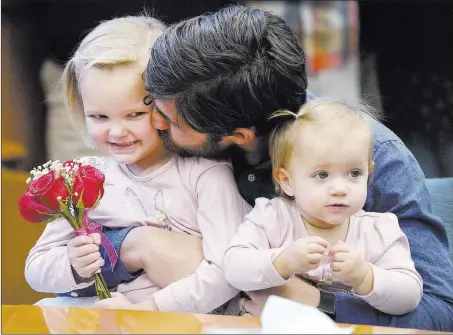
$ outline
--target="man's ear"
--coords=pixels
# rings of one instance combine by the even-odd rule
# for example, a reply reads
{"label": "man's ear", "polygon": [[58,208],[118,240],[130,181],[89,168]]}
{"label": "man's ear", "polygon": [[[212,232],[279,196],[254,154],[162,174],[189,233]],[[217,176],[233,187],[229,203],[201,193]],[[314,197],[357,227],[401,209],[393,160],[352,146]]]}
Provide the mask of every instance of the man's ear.
{"label": "man's ear", "polygon": [[237,128],[232,135],[226,136],[223,140],[229,143],[233,143],[239,146],[244,146],[249,144],[254,141],[256,137],[255,132],[253,128]]}
{"label": "man's ear", "polygon": [[293,197],[294,195],[291,184],[291,179],[289,174],[287,170],[283,168],[277,168],[274,172],[274,178],[275,180],[286,195]]}

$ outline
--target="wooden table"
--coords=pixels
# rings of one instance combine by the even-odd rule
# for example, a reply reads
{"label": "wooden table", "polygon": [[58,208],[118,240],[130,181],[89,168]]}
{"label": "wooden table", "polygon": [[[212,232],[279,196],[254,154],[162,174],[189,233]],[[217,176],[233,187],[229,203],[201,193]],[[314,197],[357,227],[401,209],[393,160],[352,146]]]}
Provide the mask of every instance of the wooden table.
{"label": "wooden table", "polygon": [[[13,306],[9,305],[2,305],[2,334],[24,334],[28,333],[43,334],[63,333],[68,334],[138,334],[142,333],[153,334],[167,334],[171,333],[200,334],[207,328],[246,328],[257,333],[260,326],[259,318],[172,313],[136,311],[96,309],[68,307],[42,307],[26,305]],[[420,330],[365,326],[355,326],[354,334],[429,334]]]}

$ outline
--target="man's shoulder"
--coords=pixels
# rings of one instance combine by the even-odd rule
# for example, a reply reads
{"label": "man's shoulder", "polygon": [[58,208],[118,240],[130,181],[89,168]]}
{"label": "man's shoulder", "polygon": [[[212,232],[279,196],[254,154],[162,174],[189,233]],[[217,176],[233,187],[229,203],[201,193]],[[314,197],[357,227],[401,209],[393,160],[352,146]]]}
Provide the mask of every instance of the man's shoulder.
{"label": "man's shoulder", "polygon": [[374,148],[375,150],[383,143],[390,141],[394,141],[400,143],[402,143],[401,139],[391,130],[383,124],[381,122],[374,120],[372,120],[373,140]]}
{"label": "man's shoulder", "polygon": [[[408,173],[410,170],[412,174],[423,176],[423,173],[417,161],[410,150],[406,146],[400,138],[392,131],[380,122],[373,120],[372,124],[373,134],[373,159],[375,166],[375,174],[384,169],[387,173],[394,168],[406,170]],[[408,179],[412,176],[407,175]]]}

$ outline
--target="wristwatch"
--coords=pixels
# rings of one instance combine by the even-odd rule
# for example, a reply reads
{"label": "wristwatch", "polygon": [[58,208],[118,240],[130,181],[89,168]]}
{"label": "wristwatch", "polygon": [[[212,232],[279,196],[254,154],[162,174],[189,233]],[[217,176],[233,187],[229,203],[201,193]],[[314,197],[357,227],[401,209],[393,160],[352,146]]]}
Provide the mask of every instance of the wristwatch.
{"label": "wristwatch", "polygon": [[317,308],[328,316],[334,321],[336,320],[336,299],[334,294],[327,292],[321,291],[320,289],[320,302]]}

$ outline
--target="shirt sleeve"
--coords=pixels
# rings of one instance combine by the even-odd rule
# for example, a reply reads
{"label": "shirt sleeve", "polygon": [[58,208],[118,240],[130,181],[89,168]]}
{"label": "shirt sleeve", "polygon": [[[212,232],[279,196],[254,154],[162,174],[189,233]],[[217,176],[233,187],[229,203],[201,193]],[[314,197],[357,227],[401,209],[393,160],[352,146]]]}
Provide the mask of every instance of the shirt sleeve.
{"label": "shirt sleeve", "polygon": [[269,200],[265,198],[258,198],[254,208],[246,218],[245,222],[240,225],[239,230],[233,239],[225,255],[225,274],[228,281],[234,286],[243,291],[250,291],[259,290],[282,285],[287,281],[280,276],[273,265],[273,262],[283,249],[281,248],[271,248],[270,242],[268,236],[268,231],[277,232],[280,230],[278,226],[279,220],[277,211]]}
{"label": "shirt sleeve", "polygon": [[25,276],[26,280],[32,289],[39,292],[56,293],[65,293],[77,289],[81,289],[92,285],[94,280],[91,280],[77,284],[74,278],[71,266],[67,253],[67,244],[75,235],[74,230],[65,219],[60,218],[46,224],[45,230],[35,245],[31,250],[26,260],[25,269]]}
{"label": "shirt sleeve", "polygon": [[381,215],[376,219],[374,227],[370,231],[370,239],[374,239],[368,243],[374,247],[371,251],[371,265],[373,273],[373,289],[367,296],[360,296],[371,305],[377,309],[388,314],[399,315],[407,313],[415,309],[418,305],[423,294],[423,285],[421,277],[415,269],[414,264],[411,258],[409,246],[407,238],[399,227],[398,221],[395,215],[390,213],[386,213]]}
{"label": "shirt sleeve", "polygon": [[204,171],[198,178],[194,186],[196,191],[198,204],[197,215],[198,224],[202,237],[203,251],[205,258],[193,275],[173,283],[154,294],[154,299],[160,311],[168,311],[198,313],[207,313],[222,305],[238,294],[240,292],[228,283],[223,272],[223,261],[225,252],[239,225],[250,208],[239,194],[230,165],[219,163]]}
{"label": "shirt sleeve", "polygon": [[363,323],[389,326],[445,330],[453,329],[453,268],[449,258],[446,232],[441,220],[432,214],[429,199],[429,194],[425,184],[425,177],[418,163],[410,152],[400,140],[389,140],[377,146],[374,151],[373,156],[375,167],[369,189],[367,201],[364,210],[371,212],[392,212],[398,217],[400,227],[407,237],[409,242],[412,258],[418,273],[422,276],[424,294],[417,309],[405,315],[395,316],[383,313],[375,309],[366,307],[367,303],[360,297],[336,293],[337,322],[348,323]]}

